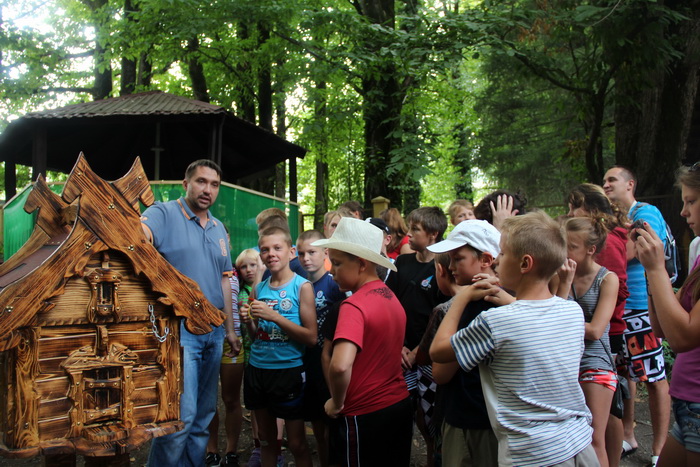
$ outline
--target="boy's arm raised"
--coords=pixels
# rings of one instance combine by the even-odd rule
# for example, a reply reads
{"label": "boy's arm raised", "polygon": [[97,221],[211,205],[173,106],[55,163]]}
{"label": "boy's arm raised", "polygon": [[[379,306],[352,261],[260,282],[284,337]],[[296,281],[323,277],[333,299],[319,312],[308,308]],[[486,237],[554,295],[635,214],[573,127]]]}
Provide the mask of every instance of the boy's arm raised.
{"label": "boy's arm raised", "polygon": [[488,325],[482,321],[482,315],[478,316],[468,327],[459,332],[459,347],[469,347],[472,341],[478,341],[477,349],[471,349],[470,359],[465,360],[463,353],[459,359],[452,345],[452,337],[457,331],[459,320],[463,309],[471,300],[478,300],[489,297],[501,301],[498,296],[503,291],[486,280],[482,280],[470,286],[459,292],[439,328],[430,349],[430,356],[433,361],[439,363],[449,363],[458,360],[462,368],[467,372],[494,350],[494,345]]}

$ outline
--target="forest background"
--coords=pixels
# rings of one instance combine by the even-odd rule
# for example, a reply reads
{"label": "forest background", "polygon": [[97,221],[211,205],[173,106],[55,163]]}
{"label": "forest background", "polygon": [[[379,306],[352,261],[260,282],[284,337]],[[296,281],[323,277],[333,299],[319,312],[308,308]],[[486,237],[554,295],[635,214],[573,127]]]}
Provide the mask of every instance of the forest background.
{"label": "forest background", "polygon": [[[568,190],[581,181],[601,182],[605,169],[614,163],[630,166],[639,173],[639,196],[669,194],[676,166],[699,159],[687,153],[693,111],[696,106],[700,64],[700,0],[524,0],[520,1],[348,0],[6,0],[0,8],[0,130],[25,112],[156,89],[216,104],[310,150],[299,166],[299,203],[319,221],[324,212],[351,198],[368,204],[374,196],[386,196],[405,213],[420,205],[446,206],[456,197],[478,200],[485,190],[500,188],[524,192],[533,206],[561,205]],[[284,198],[289,187],[283,164],[262,188]],[[18,166],[18,187],[31,178],[30,168]]]}

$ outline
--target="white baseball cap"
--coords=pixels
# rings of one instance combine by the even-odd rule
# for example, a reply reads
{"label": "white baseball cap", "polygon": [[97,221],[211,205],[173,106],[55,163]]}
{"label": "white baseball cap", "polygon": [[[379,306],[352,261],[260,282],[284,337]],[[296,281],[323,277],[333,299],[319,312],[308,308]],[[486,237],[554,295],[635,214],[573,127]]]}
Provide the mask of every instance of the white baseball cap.
{"label": "white baseball cap", "polygon": [[501,234],[495,227],[486,221],[482,220],[470,219],[461,222],[450,232],[446,239],[442,241],[427,247],[428,250],[434,253],[442,253],[454,250],[463,246],[467,245],[481,252],[489,252],[495,259],[501,251],[499,246]]}

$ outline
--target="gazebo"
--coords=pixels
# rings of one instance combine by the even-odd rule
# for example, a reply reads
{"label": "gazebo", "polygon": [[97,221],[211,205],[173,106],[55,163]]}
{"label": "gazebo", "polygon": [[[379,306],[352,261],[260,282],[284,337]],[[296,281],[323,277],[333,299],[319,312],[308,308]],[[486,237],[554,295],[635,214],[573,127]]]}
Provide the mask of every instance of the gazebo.
{"label": "gazebo", "polygon": [[245,185],[243,179],[285,160],[290,160],[290,199],[296,202],[296,157],[304,157],[306,150],[236,116],[222,107],[158,91],[151,91],[30,113],[10,123],[0,136],[0,160],[5,162],[6,199],[10,199],[16,191],[15,164],[21,164],[33,167],[33,177],[50,170],[68,173],[81,151],[88,157],[94,170],[106,179],[115,179],[128,170],[135,157],[140,157],[146,174],[150,180],[177,180],[182,178],[184,167],[193,160],[206,157],[220,164],[224,173],[224,181]]}

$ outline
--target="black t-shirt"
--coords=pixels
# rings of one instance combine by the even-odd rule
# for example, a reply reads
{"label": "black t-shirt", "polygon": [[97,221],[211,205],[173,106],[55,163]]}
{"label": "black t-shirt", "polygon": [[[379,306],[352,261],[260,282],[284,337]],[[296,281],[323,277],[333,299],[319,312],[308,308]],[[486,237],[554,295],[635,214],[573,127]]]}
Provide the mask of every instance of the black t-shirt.
{"label": "black t-shirt", "polygon": [[407,319],[406,325],[405,344],[407,348],[412,349],[418,345],[427,327],[428,321],[433,308],[449,298],[440,293],[435,276],[434,260],[424,263],[418,262],[415,253],[400,255],[395,262],[397,270],[390,273],[386,283],[398,298],[406,313]]}
{"label": "black t-shirt", "polygon": [[[468,372],[459,369],[448,383],[442,386],[442,392],[441,397],[443,405],[445,422],[457,428],[464,429],[487,429],[491,428],[481,385],[478,366]],[[482,312],[495,306],[483,300],[471,302],[466,306],[460,319],[458,329],[463,329]]]}

